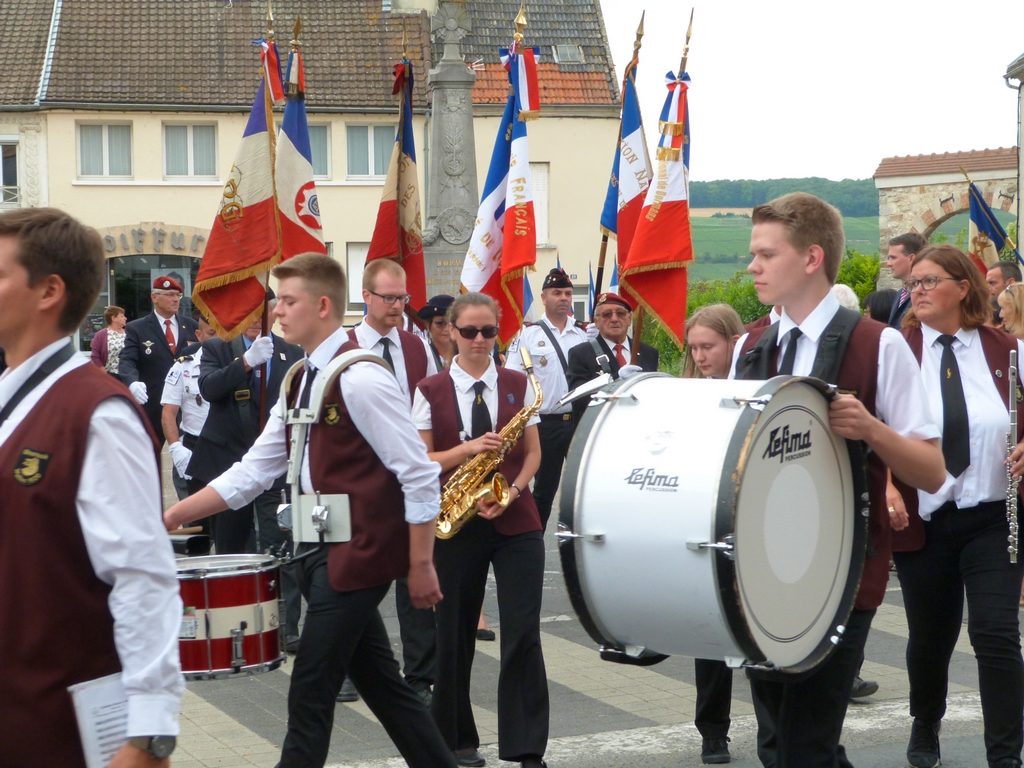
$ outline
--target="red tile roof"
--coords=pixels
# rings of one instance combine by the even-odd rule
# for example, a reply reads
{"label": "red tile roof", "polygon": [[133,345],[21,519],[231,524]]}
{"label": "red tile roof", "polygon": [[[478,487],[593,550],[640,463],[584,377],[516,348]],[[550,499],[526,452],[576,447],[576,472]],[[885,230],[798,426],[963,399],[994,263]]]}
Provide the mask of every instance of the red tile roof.
{"label": "red tile roof", "polygon": [[1010,147],[962,152],[883,158],[874,174],[874,178],[952,173],[959,173],[962,167],[966,172],[1017,170],[1018,148]]}
{"label": "red tile roof", "polygon": [[[564,105],[603,104],[615,104],[614,95],[608,88],[607,74],[595,72],[561,72],[558,64],[540,62],[538,66],[538,78],[541,106],[552,104]],[[477,78],[473,91],[473,102],[479,104],[504,103],[508,96],[509,86],[507,73],[501,64],[487,64],[484,69],[477,71]]]}

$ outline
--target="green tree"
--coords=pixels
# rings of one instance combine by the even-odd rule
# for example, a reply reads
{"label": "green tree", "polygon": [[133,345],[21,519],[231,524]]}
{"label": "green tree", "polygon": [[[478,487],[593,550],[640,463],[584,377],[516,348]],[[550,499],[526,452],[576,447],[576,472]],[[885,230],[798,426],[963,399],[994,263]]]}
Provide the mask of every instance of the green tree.
{"label": "green tree", "polygon": [[845,284],[850,286],[858,296],[862,306],[867,295],[875,290],[880,268],[880,257],[876,254],[864,254],[848,249],[845,257],[840,264],[836,282]]}

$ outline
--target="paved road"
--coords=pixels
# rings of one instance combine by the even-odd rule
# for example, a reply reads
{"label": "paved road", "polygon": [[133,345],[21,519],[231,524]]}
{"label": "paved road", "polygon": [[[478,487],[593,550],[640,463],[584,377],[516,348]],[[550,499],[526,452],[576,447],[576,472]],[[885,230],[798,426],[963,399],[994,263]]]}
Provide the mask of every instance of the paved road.
{"label": "paved road", "polygon": [[[546,760],[552,768],[662,768],[699,765],[700,738],[692,725],[695,694],[692,661],[675,657],[649,668],[625,667],[601,661],[569,606],[553,536],[549,532],[543,615],[543,641],[551,692],[551,741]],[[176,768],[274,766],[284,732],[289,666],[275,672],[238,679],[189,683],[183,710],[183,732],[174,762]],[[909,728],[903,655],[907,631],[898,589],[894,579],[868,641],[864,677],[880,681],[881,690],[865,704],[851,706],[844,739],[853,763],[860,768],[905,766],[903,755]],[[979,768],[985,765],[976,669],[965,630],[952,662],[949,711],[943,729],[943,764],[949,768]],[[340,768],[390,768],[404,765],[385,733],[362,702],[338,705],[328,764]],[[484,752],[490,766],[497,766],[495,695],[498,669],[497,643],[479,643],[472,689]],[[742,768],[757,766],[754,741],[755,725],[745,680],[738,674],[734,691],[732,739],[733,765]],[[399,644],[393,597],[389,595],[381,606],[397,655]],[[484,607],[500,634],[492,580]]]}

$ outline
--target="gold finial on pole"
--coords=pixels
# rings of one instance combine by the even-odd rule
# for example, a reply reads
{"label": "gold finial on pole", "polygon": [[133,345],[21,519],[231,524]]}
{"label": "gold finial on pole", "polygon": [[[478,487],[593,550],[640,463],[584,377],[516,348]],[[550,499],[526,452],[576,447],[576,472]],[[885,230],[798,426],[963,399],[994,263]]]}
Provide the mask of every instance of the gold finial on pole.
{"label": "gold finial on pole", "polygon": [[687,63],[692,32],[694,9],[691,9],[691,13],[686,35],[683,54],[681,60],[679,74],[681,75],[686,72]]}
{"label": "gold finial on pole", "polygon": [[273,41],[275,36],[274,29],[274,21],[271,0],[267,0],[267,16],[266,20],[267,26],[267,38],[269,41]]}
{"label": "gold finial on pole", "polygon": [[514,36],[515,42],[518,44],[522,42],[524,38],[523,32],[527,24],[527,20],[525,12],[525,0],[521,0],[520,8],[514,21],[516,29]]}
{"label": "gold finial on pole", "polygon": [[290,46],[292,50],[299,50],[301,46],[300,37],[302,26],[301,17],[297,17],[293,29],[292,39],[290,41]]}
{"label": "gold finial on pole", "polygon": [[642,39],[644,35],[644,31],[645,9],[642,13],[641,18],[636,33],[633,54],[635,59],[637,57],[642,45]]}
{"label": "gold finial on pole", "polygon": [[402,43],[402,59],[409,59],[408,51],[407,30],[403,24]]}

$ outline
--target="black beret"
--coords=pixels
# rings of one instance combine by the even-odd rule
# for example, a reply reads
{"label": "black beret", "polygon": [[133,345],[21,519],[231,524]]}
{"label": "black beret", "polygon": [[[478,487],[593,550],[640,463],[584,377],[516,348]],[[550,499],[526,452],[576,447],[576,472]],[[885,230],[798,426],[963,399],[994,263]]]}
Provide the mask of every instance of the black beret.
{"label": "black beret", "polygon": [[453,296],[441,294],[430,298],[425,306],[418,311],[418,315],[421,319],[426,320],[445,315],[448,309],[454,300]]}
{"label": "black beret", "polygon": [[541,290],[551,288],[573,288],[572,283],[567,274],[561,267],[556,267],[551,269],[545,278]]}

